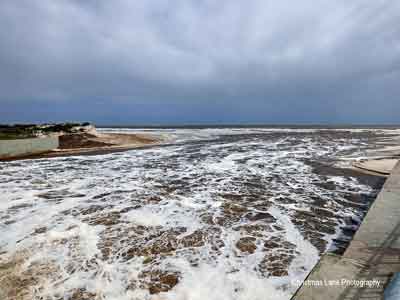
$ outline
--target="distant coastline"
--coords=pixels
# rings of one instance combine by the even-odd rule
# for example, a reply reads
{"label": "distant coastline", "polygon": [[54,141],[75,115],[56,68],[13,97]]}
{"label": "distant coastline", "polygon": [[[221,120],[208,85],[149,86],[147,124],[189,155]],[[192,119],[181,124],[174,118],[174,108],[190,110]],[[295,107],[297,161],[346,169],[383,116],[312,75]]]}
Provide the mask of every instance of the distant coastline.
{"label": "distant coastline", "polygon": [[400,129],[400,124],[331,124],[261,124],[256,123],[252,124],[214,124],[210,123],[211,124],[143,124],[128,124],[124,125],[110,124],[96,124],[96,128],[126,128],[137,129],[141,128],[158,129],[180,129],[184,128],[193,129],[218,128],[271,128],[294,129],[390,129]]}

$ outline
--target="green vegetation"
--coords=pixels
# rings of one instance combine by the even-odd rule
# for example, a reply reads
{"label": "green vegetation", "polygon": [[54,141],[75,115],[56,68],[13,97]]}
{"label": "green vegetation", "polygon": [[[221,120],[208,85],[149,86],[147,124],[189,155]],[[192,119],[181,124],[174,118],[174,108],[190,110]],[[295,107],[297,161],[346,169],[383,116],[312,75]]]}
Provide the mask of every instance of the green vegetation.
{"label": "green vegetation", "polygon": [[0,125],[0,140],[19,139],[34,137],[35,135],[33,129],[34,125],[17,125],[13,126],[5,125]]}
{"label": "green vegetation", "polygon": [[31,138],[40,135],[45,135],[53,133],[62,133],[60,132],[69,133],[73,133],[83,131],[85,130],[82,127],[91,125],[86,121],[85,123],[71,123],[49,124],[24,124],[4,125],[0,124],[0,140],[21,139],[27,138]]}
{"label": "green vegetation", "polygon": [[35,136],[24,135],[3,133],[0,132],[0,140],[6,140],[21,139],[30,138]]}

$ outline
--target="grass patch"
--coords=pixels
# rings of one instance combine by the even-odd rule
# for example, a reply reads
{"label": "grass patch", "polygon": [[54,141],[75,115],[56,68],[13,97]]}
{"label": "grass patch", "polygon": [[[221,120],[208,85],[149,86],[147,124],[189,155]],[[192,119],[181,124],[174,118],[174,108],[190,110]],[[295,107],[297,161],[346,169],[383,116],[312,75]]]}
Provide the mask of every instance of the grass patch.
{"label": "grass patch", "polygon": [[90,125],[90,123],[86,122],[84,123],[70,123],[48,124],[16,124],[14,125],[0,124],[0,140],[6,140],[23,139],[30,138],[34,137],[38,135],[48,135],[54,133],[78,133],[85,132],[85,127]]}
{"label": "grass patch", "polygon": [[4,133],[0,132],[0,140],[10,140],[21,139],[25,139],[34,137],[34,135],[23,133]]}

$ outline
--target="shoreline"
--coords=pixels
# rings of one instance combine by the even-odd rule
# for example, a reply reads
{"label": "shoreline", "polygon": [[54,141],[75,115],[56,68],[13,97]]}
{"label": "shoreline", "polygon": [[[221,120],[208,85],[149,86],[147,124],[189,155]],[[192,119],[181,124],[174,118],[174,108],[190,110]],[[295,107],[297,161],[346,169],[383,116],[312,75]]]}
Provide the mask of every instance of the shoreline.
{"label": "shoreline", "polygon": [[364,172],[368,174],[380,176],[385,177],[389,177],[391,172],[394,168],[399,159],[388,159],[384,158],[382,159],[372,159],[361,162],[356,162],[352,164],[352,167],[356,170],[360,172]]}
{"label": "shoreline", "polygon": [[[151,135],[139,134],[113,133],[102,133],[92,132],[89,134],[60,135],[60,148],[39,153],[2,158],[0,158],[0,162],[15,161],[29,159],[38,159],[62,157],[78,156],[101,155],[132,150],[135,149],[142,149],[163,144],[167,139],[164,137],[156,137]],[[70,136],[73,141],[65,141]],[[86,146],[80,147],[80,144],[87,144]]]}

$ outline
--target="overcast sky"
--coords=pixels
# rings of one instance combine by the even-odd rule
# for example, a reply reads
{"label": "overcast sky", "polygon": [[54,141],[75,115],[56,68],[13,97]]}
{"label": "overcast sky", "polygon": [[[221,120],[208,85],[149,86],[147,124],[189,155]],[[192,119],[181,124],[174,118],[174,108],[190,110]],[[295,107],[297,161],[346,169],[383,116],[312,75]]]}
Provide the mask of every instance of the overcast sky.
{"label": "overcast sky", "polygon": [[95,0],[0,0],[0,123],[42,121],[87,120],[103,124],[261,123],[400,123],[400,1],[364,0],[306,0],[300,1],[278,0]]}

